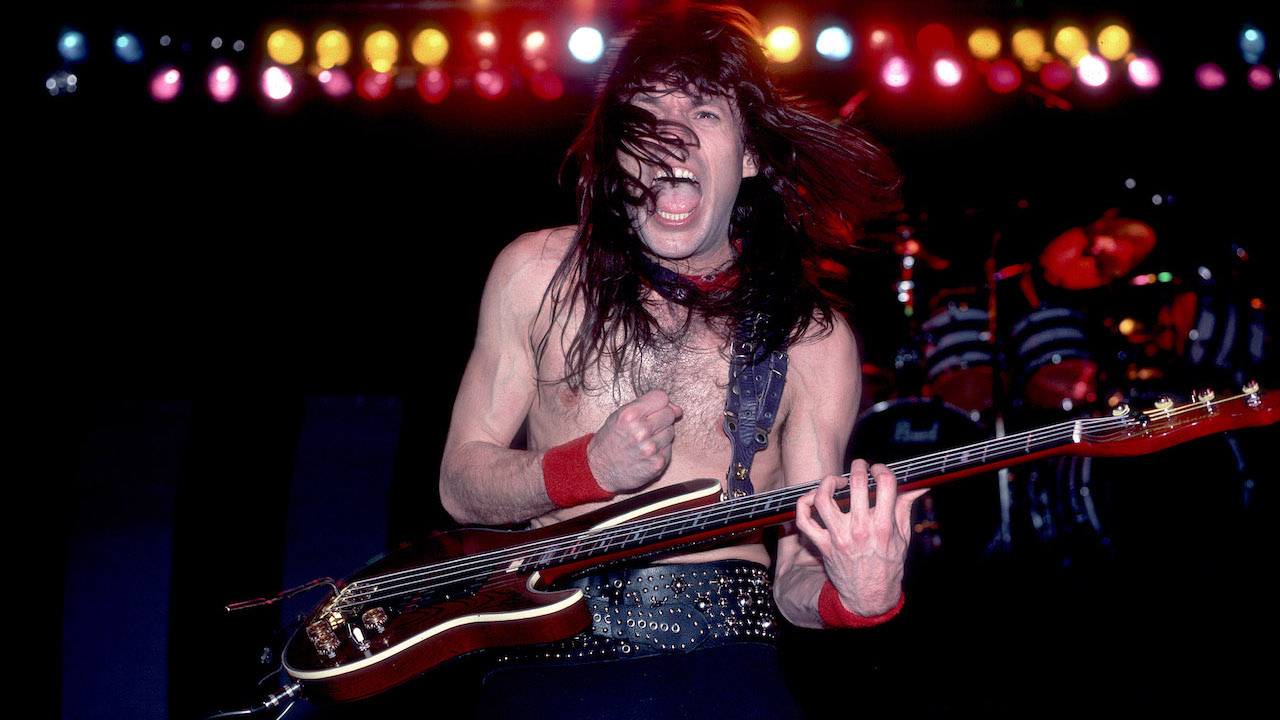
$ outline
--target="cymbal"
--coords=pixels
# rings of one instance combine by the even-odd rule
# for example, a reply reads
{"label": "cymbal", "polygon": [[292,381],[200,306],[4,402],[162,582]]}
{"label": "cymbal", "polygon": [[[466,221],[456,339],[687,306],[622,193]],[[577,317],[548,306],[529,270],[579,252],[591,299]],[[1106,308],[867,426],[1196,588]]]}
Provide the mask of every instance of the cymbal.
{"label": "cymbal", "polygon": [[1133,219],[1119,217],[1114,209],[1086,227],[1071,228],[1050,241],[1039,258],[1046,281],[1055,286],[1073,290],[1098,288],[1130,273],[1153,249],[1156,241],[1155,232],[1149,225]]}

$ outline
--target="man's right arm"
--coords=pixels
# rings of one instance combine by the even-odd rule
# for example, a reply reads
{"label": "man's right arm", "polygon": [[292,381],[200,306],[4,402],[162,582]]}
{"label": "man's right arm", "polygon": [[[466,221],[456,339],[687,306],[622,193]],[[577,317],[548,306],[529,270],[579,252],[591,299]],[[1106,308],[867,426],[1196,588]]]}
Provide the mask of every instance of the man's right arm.
{"label": "man's right arm", "polygon": [[[530,338],[546,328],[534,327],[545,291],[566,250],[573,231],[563,229],[527,234],[503,250],[495,262],[482,297],[476,341],[455,402],[441,468],[440,491],[443,506],[455,520],[463,524],[510,525],[540,517],[560,507],[549,496],[543,470],[547,449],[512,450],[510,444],[536,398],[537,370]],[[660,478],[670,461],[676,422],[683,412],[662,391],[654,390],[616,409],[593,434],[580,460],[605,496],[637,490]]]}
{"label": "man's right arm", "polygon": [[563,253],[556,252],[564,243],[553,241],[553,230],[523,236],[500,252],[490,272],[481,301],[475,345],[470,356],[455,401],[441,469],[440,490],[443,507],[457,521],[464,524],[505,525],[523,522],[555,509],[544,488],[541,469],[541,453],[514,450],[509,447],[534,400],[537,387],[536,372],[530,335],[542,296]]}

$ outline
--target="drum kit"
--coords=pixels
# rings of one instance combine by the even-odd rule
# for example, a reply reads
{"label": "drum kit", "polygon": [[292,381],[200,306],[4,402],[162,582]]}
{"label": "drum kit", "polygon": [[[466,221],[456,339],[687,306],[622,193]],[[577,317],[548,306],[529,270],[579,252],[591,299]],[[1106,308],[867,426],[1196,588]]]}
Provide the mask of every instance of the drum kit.
{"label": "drum kit", "polygon": [[[956,269],[952,261],[931,254],[916,233],[919,222],[905,221],[883,237],[901,269],[894,285],[900,343],[891,361],[864,364],[864,404],[847,456],[891,462],[968,444],[1065,418],[1102,413],[1122,402],[1140,403],[1164,395],[1176,396],[1199,387],[1239,385],[1261,367],[1266,339],[1262,303],[1203,267],[1186,275],[1165,270],[1141,272],[1158,245],[1153,226],[1110,210],[1094,221],[1067,230],[1011,262],[997,260],[998,232],[980,275],[923,291],[921,273]],[[1010,549],[1015,535],[1052,543],[1066,538],[1104,547],[1108,543],[1104,487],[1099,487],[1089,458],[1057,458],[997,473],[992,492],[975,491],[967,480],[962,494],[942,485],[918,512],[919,551],[929,553],[947,544],[946,502],[965,506],[958,511],[971,517],[975,511],[998,526],[983,532],[985,553]]]}

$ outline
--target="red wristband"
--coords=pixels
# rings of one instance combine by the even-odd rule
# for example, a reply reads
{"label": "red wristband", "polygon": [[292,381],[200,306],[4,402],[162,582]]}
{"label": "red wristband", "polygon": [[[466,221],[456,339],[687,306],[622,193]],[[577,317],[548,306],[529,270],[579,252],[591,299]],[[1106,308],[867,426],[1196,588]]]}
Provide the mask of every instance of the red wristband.
{"label": "red wristband", "polygon": [[594,434],[589,434],[550,449],[545,453],[542,462],[544,484],[549,498],[558,506],[564,508],[590,502],[611,499],[613,495],[601,488],[591,471],[587,456],[587,445]]}
{"label": "red wristband", "polygon": [[901,595],[896,605],[886,612],[880,615],[871,617],[861,616],[850,611],[845,608],[834,585],[828,579],[823,586],[819,596],[818,610],[822,619],[827,625],[840,628],[858,628],[869,627],[883,623],[887,621],[899,613],[905,602],[905,594]]}

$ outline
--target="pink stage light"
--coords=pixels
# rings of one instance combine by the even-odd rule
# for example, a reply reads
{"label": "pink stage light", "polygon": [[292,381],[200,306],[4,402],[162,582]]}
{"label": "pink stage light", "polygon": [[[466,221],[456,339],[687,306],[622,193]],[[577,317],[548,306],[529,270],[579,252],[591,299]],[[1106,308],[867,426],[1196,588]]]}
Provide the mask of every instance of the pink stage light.
{"label": "pink stage light", "polygon": [[1131,81],[1135,86],[1143,88],[1153,88],[1159,85],[1162,78],[1159,66],[1152,60],[1148,58],[1136,58],[1128,64],[1128,73]]}
{"label": "pink stage light", "polygon": [[1021,85],[1021,71],[1017,64],[1008,59],[1000,59],[992,63],[987,75],[989,87],[995,92],[1006,93],[1016,90]]}
{"label": "pink stage light", "polygon": [[881,79],[884,85],[894,90],[904,90],[909,84],[911,80],[911,69],[906,60],[900,56],[892,56],[883,65],[881,71]]}
{"label": "pink stage light", "polygon": [[217,102],[227,102],[234,98],[238,88],[239,78],[234,69],[228,64],[220,63],[210,71],[207,81],[207,86],[210,96]]}
{"label": "pink stage light", "polygon": [[174,67],[166,67],[160,69],[153,75],[149,84],[149,88],[152,98],[158,102],[169,102],[177,98],[182,89],[182,73]]}
{"label": "pink stage light", "polygon": [[317,76],[322,91],[330,97],[340,98],[348,96],[354,88],[354,84],[350,76],[344,69],[335,67],[321,71]]}
{"label": "pink stage light", "polygon": [[933,75],[936,82],[943,87],[954,87],[960,83],[963,78],[963,71],[959,63],[955,60],[951,58],[940,58],[933,63]]}
{"label": "pink stage light", "polygon": [[1227,79],[1225,74],[1221,67],[1213,63],[1205,63],[1198,67],[1195,72],[1196,83],[1203,89],[1208,90],[1216,90],[1225,86]]}

